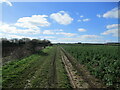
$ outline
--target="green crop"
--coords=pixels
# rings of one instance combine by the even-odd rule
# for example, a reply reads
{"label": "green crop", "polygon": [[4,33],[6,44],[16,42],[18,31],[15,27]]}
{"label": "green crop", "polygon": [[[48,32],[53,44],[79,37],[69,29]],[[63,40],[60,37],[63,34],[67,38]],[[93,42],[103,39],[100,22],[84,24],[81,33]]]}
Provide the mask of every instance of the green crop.
{"label": "green crop", "polygon": [[118,52],[118,50],[119,46],[102,45],[79,45],[75,44],[73,45],[61,45],[64,49],[72,55],[75,59],[82,64],[83,64],[87,67],[91,74],[92,74],[96,77],[101,79],[107,86],[111,86],[118,87],[120,82],[120,77],[119,79],[120,73],[120,60],[119,62],[120,58]]}

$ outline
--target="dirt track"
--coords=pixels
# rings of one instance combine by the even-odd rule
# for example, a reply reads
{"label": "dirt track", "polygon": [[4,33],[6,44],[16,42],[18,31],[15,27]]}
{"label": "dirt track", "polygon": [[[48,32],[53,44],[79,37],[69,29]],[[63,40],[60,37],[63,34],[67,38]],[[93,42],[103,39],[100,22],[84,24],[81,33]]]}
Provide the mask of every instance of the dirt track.
{"label": "dirt track", "polygon": [[50,72],[49,82],[48,82],[51,88],[56,88],[57,79],[56,70],[56,57],[57,49],[56,49],[52,58],[51,62],[51,66],[50,70],[51,74]]}
{"label": "dirt track", "polygon": [[70,81],[71,85],[72,83],[73,88],[89,88],[88,82],[87,84],[82,78],[80,78],[82,77],[78,75],[77,72],[72,65],[65,55],[63,55],[62,58],[62,60],[65,66],[65,68],[68,74]]}
{"label": "dirt track", "polygon": [[65,66],[66,71],[67,71],[70,82],[73,88],[105,88],[103,84],[97,79],[92,76],[91,76],[89,72],[83,69],[85,67],[79,66],[81,65],[74,60],[72,59],[74,58],[70,57],[69,56],[64,49],[60,47],[61,51],[61,57],[63,62]]}

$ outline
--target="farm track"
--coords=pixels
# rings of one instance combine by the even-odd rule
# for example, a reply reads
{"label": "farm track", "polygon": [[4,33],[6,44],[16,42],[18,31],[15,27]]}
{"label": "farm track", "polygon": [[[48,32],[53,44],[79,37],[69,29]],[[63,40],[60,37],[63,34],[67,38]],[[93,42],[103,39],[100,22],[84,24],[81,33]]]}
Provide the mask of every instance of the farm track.
{"label": "farm track", "polygon": [[48,84],[49,84],[51,88],[56,88],[57,79],[56,70],[56,59],[57,47],[55,47],[54,55],[53,55],[51,63],[50,74],[49,80]]}
{"label": "farm track", "polygon": [[61,57],[63,62],[65,66],[65,68],[68,74],[70,81],[71,85],[72,83],[73,88],[105,88],[103,84],[102,86],[101,82],[100,84],[98,80],[92,77],[90,76],[92,75],[86,75],[89,73],[86,71],[84,71],[82,66],[76,62],[75,61],[73,58],[73,57],[70,56],[69,58],[69,56],[66,52],[62,47],[60,47],[61,51],[62,57]]}
{"label": "farm track", "polygon": [[[42,69],[41,69],[44,65],[46,62],[44,60],[41,64],[43,65],[38,66],[36,70],[35,68],[34,71],[35,71],[33,75],[26,80],[27,82],[25,86],[23,87],[26,88],[31,88],[32,86],[31,81],[35,79],[36,79],[36,78],[40,73]],[[30,74],[29,72],[28,76]]]}
{"label": "farm track", "polygon": [[63,62],[65,66],[65,68],[68,74],[68,76],[70,80],[70,82],[72,86],[72,88],[89,88],[89,84],[85,82],[81,76],[79,76],[77,72],[71,63],[68,59],[66,55],[64,53],[62,49],[61,51],[61,55],[62,53],[61,57]]}

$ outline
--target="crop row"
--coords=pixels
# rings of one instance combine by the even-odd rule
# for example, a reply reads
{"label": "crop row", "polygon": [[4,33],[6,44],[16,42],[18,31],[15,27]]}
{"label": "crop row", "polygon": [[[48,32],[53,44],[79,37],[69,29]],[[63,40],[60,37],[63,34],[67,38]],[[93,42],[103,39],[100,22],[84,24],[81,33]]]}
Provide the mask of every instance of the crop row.
{"label": "crop row", "polygon": [[118,51],[119,47],[118,46],[114,46],[98,45],[62,45],[63,48],[73,56],[77,59],[77,61],[81,63],[82,64],[83,64],[87,67],[91,74],[98,78],[100,78],[107,86],[112,87],[119,87],[120,85],[120,81],[119,83],[120,79],[119,77],[120,75],[120,63],[119,61],[120,59]]}

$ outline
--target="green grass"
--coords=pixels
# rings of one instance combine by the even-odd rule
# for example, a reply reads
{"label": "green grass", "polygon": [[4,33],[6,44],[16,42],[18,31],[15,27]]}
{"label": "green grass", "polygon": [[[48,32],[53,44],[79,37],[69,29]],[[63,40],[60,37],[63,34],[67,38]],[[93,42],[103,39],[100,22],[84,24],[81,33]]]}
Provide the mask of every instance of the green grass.
{"label": "green grass", "polygon": [[[2,67],[3,79],[2,84],[3,82],[3,87],[9,87],[9,88],[11,87],[20,88],[24,87],[27,83],[27,79],[28,80],[36,73],[37,69],[39,73],[41,69],[46,66],[49,66],[49,63],[48,61],[52,60],[50,58],[52,54],[51,52],[52,48],[50,47],[47,48],[42,51],[45,53],[47,53],[47,56],[46,54],[44,55],[35,54],[30,56],[18,61],[13,61],[9,63]],[[44,64],[46,65],[43,64],[47,62],[48,64]],[[46,70],[48,69],[50,68],[46,68]],[[43,79],[45,78],[40,77]],[[45,71],[44,69],[43,71]]]}
{"label": "green grass", "polygon": [[39,52],[37,53],[39,54],[35,54],[20,60],[15,61],[11,61],[11,62],[7,64],[2,67],[3,78],[2,82],[3,84],[3,88],[35,88],[55,88],[53,87],[60,88],[69,88],[71,87],[69,82],[68,77],[63,64],[62,63],[61,59],[60,54],[61,53],[57,52],[56,62],[56,77],[57,77],[56,81],[57,83],[55,87],[51,86],[52,73],[51,68],[53,67],[52,63],[54,56],[56,52],[56,46],[52,47],[48,47]]}
{"label": "green grass", "polygon": [[51,77],[50,72],[51,74],[50,68],[52,67],[51,64],[53,57],[53,56],[55,52],[55,48],[53,47],[54,48],[49,47],[48,48],[43,50],[44,52],[48,52],[48,56],[45,56],[45,60],[44,58],[45,61],[42,65],[38,72],[37,71],[35,75],[34,73],[35,77],[32,82],[33,87],[36,88],[50,88],[50,87],[49,83],[51,82],[49,82],[51,78],[50,75]]}
{"label": "green grass", "polygon": [[60,54],[60,49],[58,49],[57,56],[56,66],[58,67],[56,67],[57,71],[57,76],[58,86],[56,87],[61,88],[71,88],[71,86],[68,78],[67,73],[64,67],[64,63],[63,65]]}
{"label": "green grass", "polygon": [[23,74],[34,62],[40,58],[40,56],[38,55],[33,55],[31,56],[26,58],[18,61],[14,61],[4,66],[3,67],[2,69],[3,73],[2,71],[3,75],[3,87],[6,87],[10,85],[10,86],[14,84],[15,82],[16,84],[16,78],[20,78],[18,77]]}

